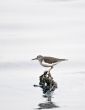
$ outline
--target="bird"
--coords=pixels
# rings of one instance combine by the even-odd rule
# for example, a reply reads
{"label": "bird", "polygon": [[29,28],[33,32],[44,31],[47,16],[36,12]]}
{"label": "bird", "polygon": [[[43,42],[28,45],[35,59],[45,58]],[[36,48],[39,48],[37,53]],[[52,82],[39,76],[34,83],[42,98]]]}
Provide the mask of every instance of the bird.
{"label": "bird", "polygon": [[66,59],[61,59],[53,57],[47,56],[38,55],[37,57],[32,59],[33,60],[38,60],[41,66],[42,65],[44,67],[50,67],[49,72],[57,63],[68,60]]}

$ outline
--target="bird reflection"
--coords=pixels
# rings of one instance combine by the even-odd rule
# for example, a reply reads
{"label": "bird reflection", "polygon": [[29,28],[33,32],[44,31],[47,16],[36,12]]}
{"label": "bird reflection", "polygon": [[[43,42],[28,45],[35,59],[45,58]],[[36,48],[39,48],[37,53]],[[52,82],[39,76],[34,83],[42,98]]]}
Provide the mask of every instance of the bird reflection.
{"label": "bird reflection", "polygon": [[38,104],[39,108],[37,108],[38,110],[43,109],[48,109],[59,108],[59,106],[52,102],[44,102],[46,103],[42,103]]}

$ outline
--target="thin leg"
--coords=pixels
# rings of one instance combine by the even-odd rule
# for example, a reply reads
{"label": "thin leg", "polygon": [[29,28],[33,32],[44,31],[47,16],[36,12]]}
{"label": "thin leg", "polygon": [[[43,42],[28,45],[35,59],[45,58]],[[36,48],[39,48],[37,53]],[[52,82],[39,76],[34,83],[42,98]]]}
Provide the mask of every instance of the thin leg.
{"label": "thin leg", "polygon": [[51,67],[48,71],[48,76],[53,79],[50,72],[53,67]]}
{"label": "thin leg", "polygon": [[48,70],[49,74],[50,72],[53,68],[53,66],[50,66],[52,67]]}

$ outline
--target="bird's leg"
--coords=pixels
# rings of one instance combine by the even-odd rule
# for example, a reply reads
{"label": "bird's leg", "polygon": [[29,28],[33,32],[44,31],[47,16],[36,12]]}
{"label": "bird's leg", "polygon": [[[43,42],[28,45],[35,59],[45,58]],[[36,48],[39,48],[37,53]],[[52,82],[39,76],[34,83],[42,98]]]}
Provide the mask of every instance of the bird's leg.
{"label": "bird's leg", "polygon": [[52,67],[48,70],[49,74],[52,68],[53,70],[53,66],[50,66]]}
{"label": "bird's leg", "polygon": [[49,76],[51,77],[51,73],[50,72],[53,67],[53,65],[48,71]]}
{"label": "bird's leg", "polygon": [[49,70],[50,72],[53,68],[53,67],[52,65],[51,68]]}

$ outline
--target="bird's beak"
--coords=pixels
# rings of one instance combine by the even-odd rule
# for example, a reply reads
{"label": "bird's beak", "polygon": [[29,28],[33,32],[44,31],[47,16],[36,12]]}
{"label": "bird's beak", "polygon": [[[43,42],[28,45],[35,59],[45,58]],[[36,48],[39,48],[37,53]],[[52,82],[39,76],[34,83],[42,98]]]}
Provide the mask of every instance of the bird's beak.
{"label": "bird's beak", "polygon": [[33,58],[35,59],[31,59],[33,60],[37,60],[37,58]]}

